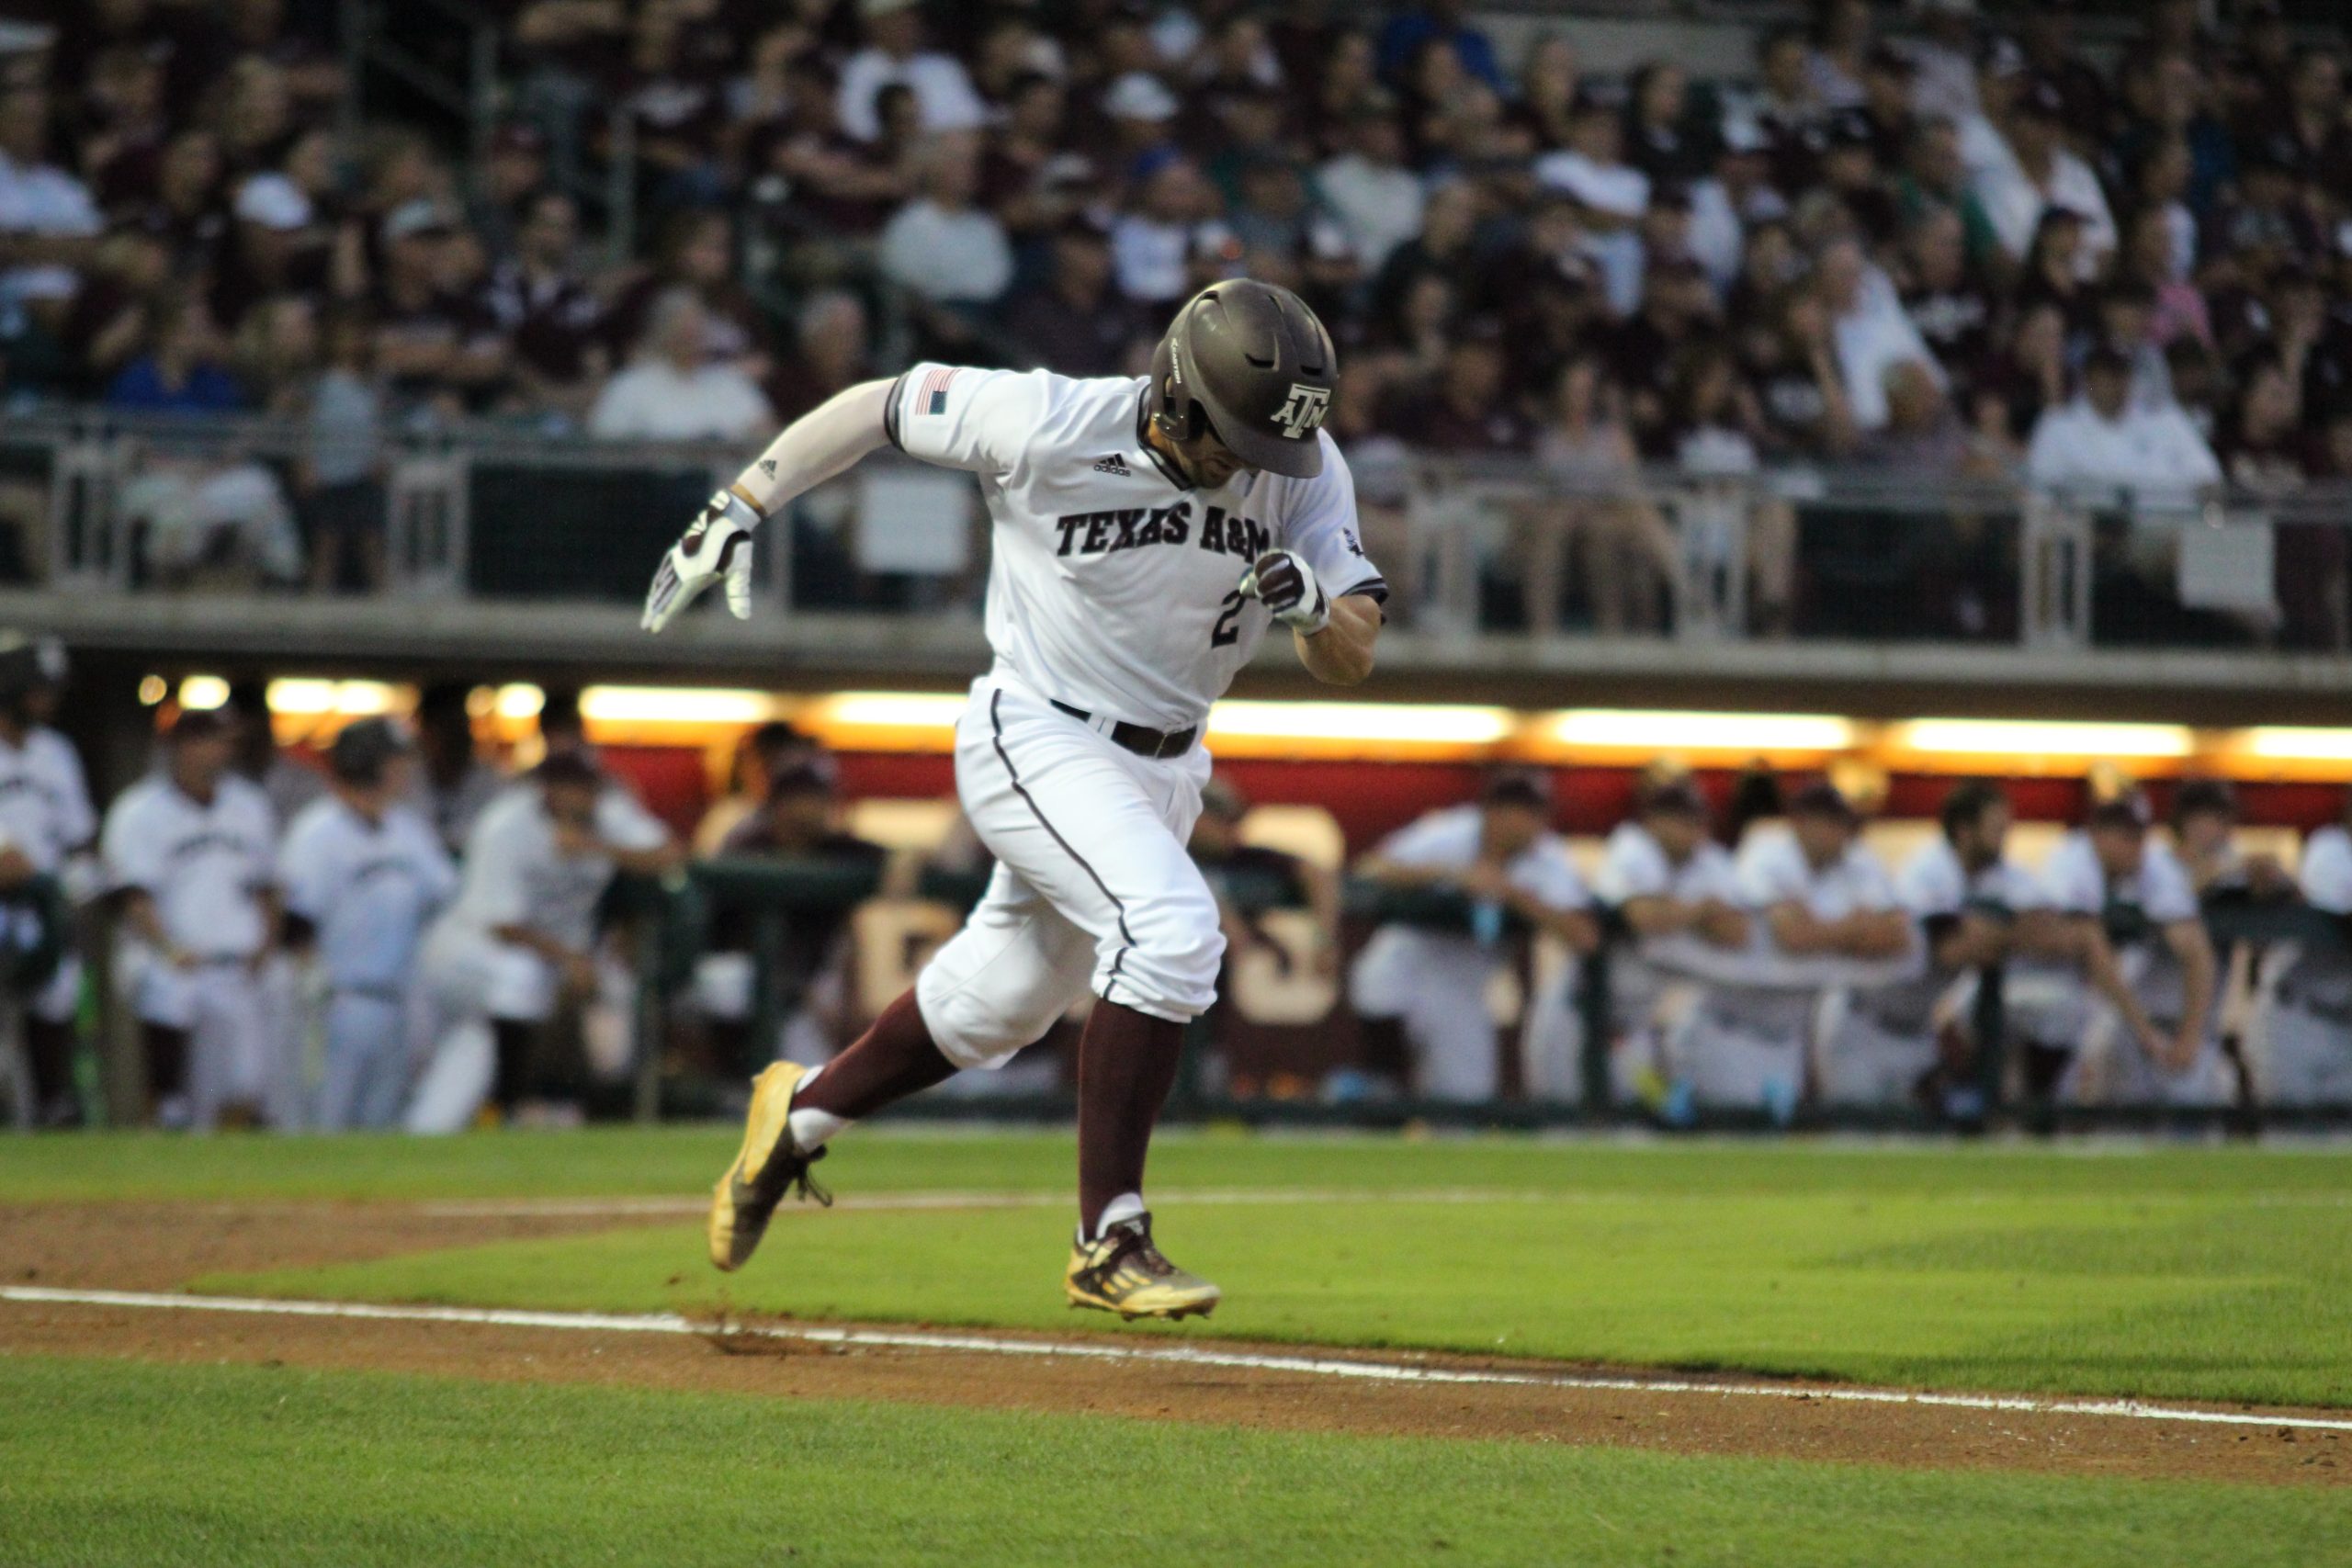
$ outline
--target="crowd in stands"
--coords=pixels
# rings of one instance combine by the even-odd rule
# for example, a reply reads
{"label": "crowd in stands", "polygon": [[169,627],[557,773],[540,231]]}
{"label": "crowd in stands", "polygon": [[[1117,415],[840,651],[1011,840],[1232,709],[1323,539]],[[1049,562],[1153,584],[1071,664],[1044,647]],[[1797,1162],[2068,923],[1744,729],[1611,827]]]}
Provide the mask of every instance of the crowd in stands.
{"label": "crowd in stands", "polygon": [[[307,532],[368,569],[359,507],[378,433],[415,416],[503,415],[610,436],[748,438],[910,355],[1134,374],[1170,307],[1208,280],[1244,273],[1296,288],[1335,329],[1346,378],[1331,420],[1371,500],[1397,482],[1381,453],[1538,459],[1584,499],[1528,543],[1528,625],[1550,626],[1569,564],[1601,630],[1645,630],[1665,617],[1674,525],[1637,475],[1645,463],[1712,477],[1832,463],[1900,475],[2192,492],[2223,480],[2272,497],[2352,474],[2352,150],[2344,38],[2301,35],[2265,0],[2234,0],[2216,34],[2199,0],[2150,0],[2120,46],[2086,47],[2071,3],[1818,0],[1806,25],[1766,28],[1737,79],[1702,81],[1663,56],[1623,76],[1586,68],[1569,17],[1507,56],[1459,0],[1358,7],[1227,0],[1011,0],[954,6],[889,0],[505,0],[503,119],[474,168],[411,126],[336,130],[347,82],[327,6],[311,0],[59,0],[51,32],[16,30],[0,62],[0,362],[11,399],[94,400],[127,410],[270,410],[312,420],[319,448],[292,479]],[[2282,532],[2279,616],[2301,642],[2352,641],[2339,532]],[[611,148],[616,112],[629,122],[643,254],[599,265],[578,174]],[[1752,626],[1770,631],[1791,618],[1793,520],[1769,503],[1749,519]],[[1960,631],[1984,606],[1938,606]]]}
{"label": "crowd in stands", "polygon": [[[2226,783],[2180,782],[2162,827],[2129,785],[2091,792],[2081,821],[2012,835],[2013,807],[1996,783],[1956,784],[1933,824],[1878,824],[1832,781],[1753,772],[1714,799],[1670,763],[1651,769],[1606,841],[1575,844],[1557,830],[1555,775],[1510,769],[1350,857],[1277,844],[1228,780],[1210,783],[1192,846],[1227,935],[1221,999],[1193,1046],[1210,1093],[1482,1106],[1518,1096],[1556,1108],[1605,1100],[1671,1125],[1724,1114],[1787,1122],[1810,1108],[1981,1122],[1994,1096],[2030,1107],[2352,1108],[2352,811],[2296,846],[2247,836]],[[0,635],[0,1095],[17,1125],[75,1126],[94,1112],[161,1125],[453,1131],[482,1122],[562,1123],[628,1106],[641,1062],[673,1112],[719,1111],[766,1060],[826,1061],[955,924],[988,868],[969,831],[857,834],[834,756],[781,721],[740,735],[729,779],[690,833],[673,831],[588,739],[576,693],[547,692],[533,734],[499,756],[464,685],[425,687],[408,714],[349,720],[315,749],[280,746],[262,682],[236,684],[218,707],[163,711],[149,764],[97,807],[74,750],[52,726],[70,677],[61,648]],[[1001,1073],[964,1074],[951,1093],[1054,1092],[1059,1064],[1050,1044]],[[2250,908],[2290,919],[2257,930],[2226,917]],[[749,875],[770,888],[748,903],[724,887]]]}

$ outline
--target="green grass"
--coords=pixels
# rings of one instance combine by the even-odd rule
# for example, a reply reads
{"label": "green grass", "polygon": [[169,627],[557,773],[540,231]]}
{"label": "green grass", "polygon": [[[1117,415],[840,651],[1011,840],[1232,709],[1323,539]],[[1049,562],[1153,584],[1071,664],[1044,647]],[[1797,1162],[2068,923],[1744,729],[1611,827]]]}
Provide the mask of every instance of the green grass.
{"label": "green grass", "polygon": [[255,1368],[166,1367],[0,1358],[0,1560],[76,1568],[191,1564],[593,1563],[884,1565],[1140,1562],[1328,1564],[1448,1563],[1905,1565],[2285,1565],[2335,1561],[2352,1528],[2352,1493],[1934,1472],[1499,1443],[1259,1433],[1111,1418],[942,1410]]}
{"label": "green grass", "polygon": [[[1214,1136],[1171,1140],[1155,1155],[1154,1183],[1164,1194],[1223,1187],[1362,1191],[1363,1201],[1231,1204],[1162,1202],[1161,1238],[1176,1257],[1226,1284],[1229,1298],[1214,1321],[1174,1333],[1346,1345],[1414,1347],[1833,1377],[1929,1387],[2352,1405],[2352,1160],[2335,1155],[2181,1148],[2096,1156],[1991,1147],[1900,1151],[1784,1145],[1600,1145],[1510,1140],[1256,1140]],[[197,1281],[217,1291],[608,1311],[695,1310],[717,1303],[798,1315],[1071,1329],[1057,1284],[1070,1217],[1058,1208],[862,1213],[788,1206],[762,1255],[732,1280],[709,1271],[692,1222]],[[826,1169],[848,1193],[938,1188],[1062,1191],[1070,1178],[1066,1137],[871,1137],[848,1139]],[[603,1191],[641,1190],[680,1154],[665,1134],[640,1151],[623,1140],[489,1139],[501,1162],[468,1191],[545,1190],[551,1173],[525,1159],[597,1155]],[[428,1145],[416,1157],[441,1169],[403,1179],[438,1181],[486,1156],[481,1142]],[[214,1149],[232,1165],[291,1145],[183,1145],[202,1184]],[[1464,1188],[1519,1195],[1488,1201],[1414,1201],[1411,1191]],[[289,1180],[291,1166],[244,1174]]]}

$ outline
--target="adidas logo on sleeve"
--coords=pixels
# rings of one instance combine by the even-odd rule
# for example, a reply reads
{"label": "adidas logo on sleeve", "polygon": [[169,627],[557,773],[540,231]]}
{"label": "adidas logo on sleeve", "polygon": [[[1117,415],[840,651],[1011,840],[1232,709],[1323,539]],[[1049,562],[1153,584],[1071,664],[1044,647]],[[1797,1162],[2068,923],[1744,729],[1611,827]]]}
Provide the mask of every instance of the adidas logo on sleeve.
{"label": "adidas logo on sleeve", "polygon": [[1124,478],[1130,476],[1131,471],[1121,455],[1114,453],[1099,459],[1091,466],[1094,471]]}

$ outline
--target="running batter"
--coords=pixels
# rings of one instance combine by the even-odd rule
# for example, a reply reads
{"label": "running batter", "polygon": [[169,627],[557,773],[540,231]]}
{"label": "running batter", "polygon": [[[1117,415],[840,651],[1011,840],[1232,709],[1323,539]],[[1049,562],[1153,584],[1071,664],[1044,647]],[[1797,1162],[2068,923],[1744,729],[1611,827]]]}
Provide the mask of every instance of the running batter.
{"label": "running batter", "polygon": [[1211,1006],[1224,943],[1216,900],[1185,849],[1211,765],[1200,739],[1210,708],[1276,621],[1289,629],[1307,671],[1325,682],[1352,686],[1370,673],[1386,587],[1360,546],[1350,472],[1323,425],[1338,377],[1329,334],[1294,293],[1246,279],[1210,287],[1182,307],[1156,352],[1149,378],[1086,378],[927,365],[842,393],[792,425],[697,517],[655,576],[643,624],[657,632],[702,589],[723,578],[731,612],[750,615],[752,532],[764,517],[888,444],[916,459],[974,473],[994,524],[985,626],[995,657],[956,727],[956,772],[963,810],[999,863],[967,926],[848,1051],[817,1070],[780,1061],[758,1076],[740,1155],[718,1183],[708,1224],[712,1262],[729,1270],[747,1260],[788,1188],[812,1196],[808,1169],[843,1126],[968,1067],[993,1067],[1035,1041],[1085,991],[1097,997],[1079,1047],[1079,1224],[1065,1287],[1072,1303],[1136,1316],[1176,1318],[1214,1308],[1218,1287],[1170,1263],[1156,1247],[1141,1189],[1149,1134],[1176,1072],[1185,1024]]}

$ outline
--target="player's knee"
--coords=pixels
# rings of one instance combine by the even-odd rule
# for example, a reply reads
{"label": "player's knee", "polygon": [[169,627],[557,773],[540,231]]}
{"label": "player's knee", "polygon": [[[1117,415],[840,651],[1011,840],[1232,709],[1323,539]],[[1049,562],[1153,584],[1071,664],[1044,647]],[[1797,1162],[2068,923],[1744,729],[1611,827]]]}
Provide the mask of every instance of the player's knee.
{"label": "player's knee", "polygon": [[945,984],[927,969],[917,984],[917,1005],[925,1026],[943,1056],[963,1069],[1000,1066],[1009,1056],[1043,1038],[1069,1004],[1069,997],[1039,986],[1013,989],[987,984],[985,976],[960,984]]}
{"label": "player's knee", "polygon": [[1157,1014],[1189,1019],[1206,1011],[1215,1000],[1216,981],[1227,945],[1216,905],[1204,887],[1196,894],[1175,894],[1130,908],[1116,939],[1104,944],[1105,964],[1096,990],[1113,1000],[1127,1001]]}

